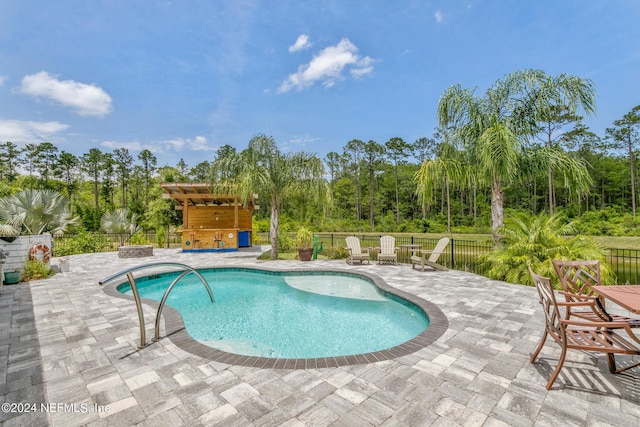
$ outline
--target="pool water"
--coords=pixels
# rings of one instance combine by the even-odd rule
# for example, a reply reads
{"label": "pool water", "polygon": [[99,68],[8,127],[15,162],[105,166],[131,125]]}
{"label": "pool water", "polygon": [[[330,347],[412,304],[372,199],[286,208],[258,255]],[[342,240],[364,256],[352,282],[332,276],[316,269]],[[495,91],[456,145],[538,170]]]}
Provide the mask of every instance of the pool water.
{"label": "pool water", "polygon": [[[383,294],[367,277],[337,273],[311,273],[273,272],[245,269],[206,269],[200,271],[210,285],[216,301],[211,303],[204,287],[197,277],[189,275],[179,281],[166,302],[182,315],[185,327],[190,336],[208,346],[235,354],[275,358],[313,358],[367,353],[393,347],[416,337],[428,327],[428,317],[416,306],[397,297]],[[173,273],[137,279],[141,297],[160,301],[165,291],[177,274]],[[131,293],[128,285],[120,285],[119,292]]]}

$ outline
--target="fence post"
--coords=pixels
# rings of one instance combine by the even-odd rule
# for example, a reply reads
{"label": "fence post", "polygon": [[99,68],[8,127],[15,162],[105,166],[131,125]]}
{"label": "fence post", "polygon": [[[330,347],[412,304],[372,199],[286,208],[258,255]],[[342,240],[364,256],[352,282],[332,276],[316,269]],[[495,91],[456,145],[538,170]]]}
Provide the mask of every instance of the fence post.
{"label": "fence post", "polygon": [[455,239],[451,238],[451,264],[452,262],[451,268],[454,269],[455,269],[455,264],[454,247],[454,240]]}

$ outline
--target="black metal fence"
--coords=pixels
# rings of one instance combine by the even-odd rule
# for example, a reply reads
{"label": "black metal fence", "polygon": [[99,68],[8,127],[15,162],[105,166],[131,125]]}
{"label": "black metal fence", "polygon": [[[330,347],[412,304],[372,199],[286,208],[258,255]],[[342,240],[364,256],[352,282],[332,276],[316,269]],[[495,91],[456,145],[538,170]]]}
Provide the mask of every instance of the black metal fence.
{"label": "black metal fence", "polygon": [[[468,271],[482,274],[482,266],[479,260],[481,254],[491,251],[493,247],[491,242],[480,242],[468,240],[456,239],[451,239],[443,255],[439,258],[438,263],[453,269]],[[428,250],[432,250],[436,245],[440,238],[410,236],[404,235],[395,236],[396,247],[399,247],[398,256],[398,261],[402,263],[408,263],[413,248]],[[345,246],[345,238],[348,236],[355,236],[359,238],[363,248],[367,247],[374,248],[380,246],[380,237],[383,235],[343,233],[317,233],[319,240],[324,246],[333,248]]]}
{"label": "black metal fence", "polygon": [[61,236],[54,236],[54,242],[52,251],[54,256],[58,257],[82,253],[106,252],[117,251],[119,246],[127,246],[141,244],[152,244],[156,247],[179,247],[181,244],[181,235],[172,233],[167,240],[166,235],[162,238],[163,242],[159,242],[156,233],[137,233],[135,237],[129,234],[114,234],[95,232],[85,232],[77,234],[65,234]]}
{"label": "black metal fence", "polygon": [[[117,251],[120,245],[140,244],[136,241],[132,242],[130,234],[109,234],[97,233],[84,233],[72,235],[68,234],[54,237],[53,256],[59,257],[79,253],[84,253]],[[494,249],[491,241],[482,242],[452,238],[444,253],[440,258],[438,262],[449,268],[481,274],[485,273],[483,266],[479,256]],[[628,249],[608,248],[606,252],[605,259],[615,274],[619,283],[640,283],[640,250]],[[317,233],[320,242],[324,244],[324,248],[344,248],[346,236],[355,236],[360,239],[362,247],[379,247],[381,235],[372,234],[336,233]],[[420,237],[404,235],[395,235],[396,245],[400,248],[398,255],[399,262],[408,263],[411,252],[410,245],[419,245],[423,249],[433,249],[439,239],[430,237]],[[181,234],[170,234],[168,241],[165,236],[162,242],[158,242],[156,233],[146,233],[144,236],[147,242],[157,247],[181,247]],[[257,233],[261,242],[268,243],[267,233]],[[289,235],[292,239],[295,234]]]}
{"label": "black metal fence", "polygon": [[609,248],[607,250],[606,259],[607,263],[611,266],[617,278],[617,282],[620,284],[630,283],[631,284],[640,284],[640,251],[633,249],[623,249]]}

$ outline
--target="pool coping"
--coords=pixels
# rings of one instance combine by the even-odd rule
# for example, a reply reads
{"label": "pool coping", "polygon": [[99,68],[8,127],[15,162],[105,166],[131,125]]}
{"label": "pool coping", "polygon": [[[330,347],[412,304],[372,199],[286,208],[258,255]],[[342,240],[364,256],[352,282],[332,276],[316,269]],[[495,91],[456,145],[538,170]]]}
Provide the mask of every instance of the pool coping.
{"label": "pool coping", "polygon": [[[330,357],[310,358],[272,358],[256,356],[239,355],[212,348],[193,339],[187,332],[181,314],[175,309],[165,304],[162,314],[164,321],[165,336],[159,340],[167,338],[178,347],[187,352],[209,360],[231,365],[261,368],[284,369],[313,369],[365,364],[394,359],[414,353],[430,345],[443,335],[449,324],[447,317],[436,305],[420,297],[393,287],[380,277],[372,273],[330,268],[314,269],[274,269],[266,267],[219,267],[200,267],[198,270],[215,269],[237,269],[269,272],[274,273],[314,273],[325,272],[367,277],[380,290],[404,299],[414,304],[422,310],[429,319],[429,325],[421,334],[399,345],[383,350],[360,354]],[[116,289],[124,282],[116,281],[103,286],[103,291],[110,296],[133,301],[133,296],[121,293]],[[141,302],[157,311],[160,302],[142,297]]]}

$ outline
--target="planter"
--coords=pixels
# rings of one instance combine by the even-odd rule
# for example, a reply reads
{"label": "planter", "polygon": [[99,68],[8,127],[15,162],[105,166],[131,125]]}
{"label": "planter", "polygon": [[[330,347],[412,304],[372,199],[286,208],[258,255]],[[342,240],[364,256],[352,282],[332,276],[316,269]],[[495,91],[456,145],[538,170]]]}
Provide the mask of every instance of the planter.
{"label": "planter", "polygon": [[153,245],[140,245],[136,246],[120,246],[118,249],[118,254],[120,258],[135,258],[153,256]]}
{"label": "planter", "polygon": [[20,282],[20,279],[21,275],[20,271],[7,271],[5,272],[4,273],[4,283],[7,285],[16,284]]}
{"label": "planter", "polygon": [[311,248],[305,248],[303,249],[298,249],[299,259],[301,261],[310,261],[312,257],[313,253],[313,249]]}

